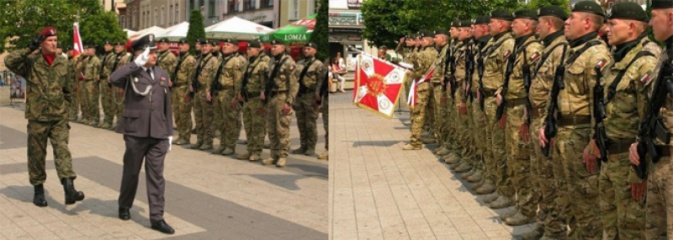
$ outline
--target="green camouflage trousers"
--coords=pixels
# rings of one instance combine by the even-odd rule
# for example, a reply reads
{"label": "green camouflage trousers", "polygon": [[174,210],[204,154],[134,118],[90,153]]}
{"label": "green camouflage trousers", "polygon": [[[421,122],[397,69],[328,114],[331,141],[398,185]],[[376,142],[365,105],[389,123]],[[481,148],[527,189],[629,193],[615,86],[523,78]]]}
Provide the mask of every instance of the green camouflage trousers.
{"label": "green camouflage trousers", "polygon": [[600,218],[600,207],[596,205],[599,201],[598,194],[598,173],[590,174],[587,171],[582,161],[582,155],[584,148],[588,145],[591,128],[586,127],[580,128],[576,126],[558,126],[557,136],[554,138],[555,142],[553,152],[552,161],[557,161],[563,163],[565,177],[563,183],[568,184],[564,186],[559,186],[559,190],[567,186],[567,193],[559,192],[559,201],[563,202],[562,206],[568,206],[567,221],[571,231],[569,237],[571,239],[601,239],[603,230]]}
{"label": "green camouflage trousers", "polygon": [[293,108],[295,112],[297,120],[297,124],[300,136],[301,149],[315,149],[317,142],[317,129],[316,124],[318,113],[313,107],[315,100],[315,92],[308,92],[310,93],[305,93],[300,96],[298,95],[295,100]]}
{"label": "green camouflage trousers", "polygon": [[492,173],[496,186],[497,191],[499,195],[513,199],[514,193],[508,173],[507,163],[505,153],[505,140],[504,136],[505,132],[504,129],[499,127],[495,118],[497,106],[495,97],[489,96],[484,100],[485,112],[488,122],[487,126],[488,136],[491,141],[489,146],[490,150],[490,154],[486,154],[485,164],[487,164],[488,171]]}
{"label": "green camouflage trousers", "polygon": [[287,115],[281,112],[285,104],[286,99],[286,95],[281,93],[282,94],[277,94],[268,100],[266,108],[266,126],[270,141],[270,150],[272,159],[287,158],[290,146],[289,135],[290,127],[293,111],[290,111]]}
{"label": "green camouflage trousers", "polygon": [[[69,115],[69,121],[73,121],[77,120],[78,116],[78,111],[80,96],[80,90],[79,86],[75,86],[77,89],[77,91],[74,91],[69,105],[69,111],[68,109]],[[76,81],[75,84],[79,84]]]}
{"label": "green camouflage trousers", "polygon": [[85,81],[83,90],[84,90],[83,112],[83,119],[88,120],[92,120],[96,124],[99,120],[99,100],[98,81]]}
{"label": "green camouflage trousers", "polygon": [[213,132],[211,131],[211,127],[213,116],[213,108],[212,103],[208,102],[206,98],[206,90],[200,90],[194,95],[194,99],[191,100],[195,102],[194,103],[193,108],[195,117],[197,138],[197,145],[207,145],[212,146],[213,142]]}
{"label": "green camouflage trousers", "polygon": [[[543,227],[546,236],[557,238],[564,238],[566,233],[565,216],[562,212],[556,201],[560,194],[567,193],[567,191],[562,191],[559,184],[556,179],[559,178],[564,178],[563,167],[561,163],[552,161],[551,156],[545,157],[542,153],[539,142],[539,129],[543,126],[540,118],[531,120],[530,132],[531,152],[530,150],[531,173],[531,177],[529,181],[533,183],[533,190],[536,194],[539,210],[536,216],[536,221],[539,226]],[[533,199],[533,204],[535,204],[536,199]]]}
{"label": "green camouflage trousers", "polygon": [[329,98],[328,96],[324,96],[321,101],[322,101],[321,111],[322,115],[322,117],[325,133],[325,149],[328,149],[329,143],[329,136],[328,138],[329,132],[328,124],[329,122]]}
{"label": "green camouflage trousers", "polygon": [[422,146],[421,135],[425,122],[427,103],[428,105],[430,94],[430,88],[429,83],[423,83],[416,86],[417,95],[416,96],[416,105],[412,108],[411,113],[411,119],[412,123],[411,130],[410,144],[414,146]]}
{"label": "green camouflage trousers", "polygon": [[59,179],[68,178],[75,178],[76,176],[73,170],[71,154],[68,147],[69,135],[69,131],[70,127],[67,119],[57,121],[43,122],[39,121],[29,120],[27,127],[28,137],[28,146],[27,150],[28,156],[28,162],[29,180],[32,185],[36,185],[43,184],[46,179],[45,162],[47,146],[47,140],[51,142],[54,153],[54,159],[55,165]]}
{"label": "green camouflage trousers", "polygon": [[647,230],[645,239],[663,240],[673,236],[673,175],[671,171],[672,164],[671,157],[661,157],[658,163],[654,164],[649,160],[649,173],[647,187],[647,195],[646,228]]}
{"label": "green camouflage trousers", "polygon": [[434,106],[434,92],[432,88],[432,84],[431,83],[427,83],[425,84],[429,86],[427,102],[425,106],[426,107],[425,114],[423,129],[424,132],[426,132],[430,133],[432,137],[436,137],[434,135],[434,125],[435,121]]}
{"label": "green camouflage trousers", "polygon": [[471,114],[470,118],[472,122],[470,125],[470,130],[469,132],[472,136],[473,143],[475,154],[475,160],[472,165],[473,167],[482,172],[482,176],[487,176],[488,172],[484,172],[484,154],[487,150],[487,145],[483,143],[486,138],[486,131],[485,126],[487,121],[483,112],[480,108],[479,102],[475,96],[474,100],[471,104],[469,111]]}
{"label": "green camouflage trousers", "polygon": [[183,140],[189,142],[191,137],[192,121],[191,111],[192,109],[192,103],[185,100],[185,96],[187,96],[189,92],[188,85],[182,85],[184,86],[174,87],[171,92],[172,102],[174,109],[175,122],[177,127],[178,136],[177,140]]}
{"label": "green camouflage trousers", "polygon": [[472,122],[471,117],[469,103],[470,102],[466,103],[467,111],[465,114],[460,114],[459,109],[460,103],[457,103],[452,106],[457,113],[456,130],[457,135],[458,151],[459,155],[464,162],[470,165],[474,162],[475,156],[472,139],[470,131],[470,122]]}
{"label": "green camouflage trousers", "polygon": [[521,104],[516,106],[506,107],[507,121],[505,129],[506,141],[505,139],[508,171],[508,175],[511,181],[511,185],[515,191],[517,198],[516,204],[523,215],[530,217],[534,217],[537,210],[537,202],[533,199],[537,199],[536,193],[533,189],[533,182],[529,180],[531,176],[530,151],[530,144],[523,141],[522,137],[519,131],[519,127],[524,123],[523,117],[525,105]]}
{"label": "green camouflage trousers", "polygon": [[265,118],[266,110],[264,105],[258,94],[250,95],[248,99],[244,104],[243,109],[243,119],[247,142],[247,152],[251,154],[261,154],[266,134]]}
{"label": "green camouflage trousers", "polygon": [[234,150],[240,129],[239,120],[240,109],[238,101],[237,99],[234,106],[231,105],[231,101],[236,95],[233,89],[228,89],[219,92],[217,96],[214,99],[213,107],[216,116],[213,121],[216,131],[220,131],[220,145],[225,148],[230,148]]}
{"label": "green camouflage trousers", "polygon": [[100,81],[100,88],[101,101],[104,114],[104,123],[107,124],[112,125],[115,116],[114,112],[115,108],[113,88],[108,82],[106,77],[104,81]]}
{"label": "green camouflage trousers", "polygon": [[445,113],[442,109],[441,99],[443,94],[442,95],[441,83],[431,83],[432,91],[430,100],[432,103],[432,111],[433,115],[432,130],[433,136],[436,136],[438,146],[440,146],[445,142],[443,141],[442,128],[443,122],[447,120],[443,117]]}
{"label": "green camouflage trousers", "polygon": [[634,200],[631,194],[630,183],[641,182],[631,168],[628,151],[623,153],[613,154],[608,155],[608,161],[602,164],[599,175],[599,180],[601,217],[604,231],[608,239],[645,239],[645,197],[639,201]]}
{"label": "green camouflage trousers", "polygon": [[443,93],[446,98],[440,98],[440,102],[442,105],[443,114],[445,117],[441,124],[442,131],[441,129],[442,134],[443,146],[448,149],[457,154],[457,131],[456,127],[457,117],[458,113],[455,108],[454,99],[450,94],[450,90],[448,89]]}

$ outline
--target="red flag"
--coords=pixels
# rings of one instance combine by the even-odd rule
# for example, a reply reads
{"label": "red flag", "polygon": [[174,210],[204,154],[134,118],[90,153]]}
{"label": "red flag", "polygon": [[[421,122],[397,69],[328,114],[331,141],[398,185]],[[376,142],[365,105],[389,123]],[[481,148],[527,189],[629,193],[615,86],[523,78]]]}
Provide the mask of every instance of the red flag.
{"label": "red flag", "polygon": [[405,75],[405,69],[385,61],[366,54],[360,54],[356,74],[354,93],[354,104],[361,108],[371,110],[388,118],[392,118],[396,106],[402,89],[402,85]]}
{"label": "red flag", "polygon": [[412,81],[411,85],[407,102],[408,106],[413,107],[416,105],[417,101],[417,85],[421,84],[421,83],[429,81],[432,77],[434,75],[435,67],[433,66],[424,76],[417,80],[413,81]]}
{"label": "red flag", "polygon": [[83,52],[83,46],[80,35],[79,30],[79,25],[76,21],[74,24],[74,29],[73,34],[74,32],[73,41],[73,57],[75,57],[79,55],[79,54]]}

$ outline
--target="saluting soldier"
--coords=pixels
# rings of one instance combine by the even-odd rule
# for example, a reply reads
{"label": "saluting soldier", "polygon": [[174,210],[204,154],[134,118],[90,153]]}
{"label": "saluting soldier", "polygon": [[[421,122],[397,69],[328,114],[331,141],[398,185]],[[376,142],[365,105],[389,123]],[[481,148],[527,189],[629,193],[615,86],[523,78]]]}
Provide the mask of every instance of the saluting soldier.
{"label": "saluting soldier", "polygon": [[243,103],[243,123],[247,141],[247,152],[237,156],[237,159],[253,161],[259,161],[266,134],[266,124],[265,119],[266,111],[261,97],[267,83],[271,68],[269,67],[271,59],[263,50],[263,46],[261,42],[257,40],[249,41],[246,49],[249,63],[246,67],[241,83],[238,97],[239,101]]}
{"label": "saluting soldier", "polygon": [[[673,229],[671,225],[673,217],[673,175],[671,171],[671,142],[664,142],[668,139],[653,139],[660,151],[660,159],[654,163],[651,158],[651,153],[647,152],[648,158],[643,160],[638,154],[638,145],[643,143],[636,142],[631,145],[629,160],[636,165],[646,164],[647,173],[647,209],[646,217],[647,227],[645,239],[665,239],[673,237]],[[660,88],[673,82],[673,21],[673,0],[652,0],[651,5],[652,12],[649,24],[656,40],[664,43],[665,47],[663,51],[658,57],[658,62],[650,81],[651,89],[649,101],[661,100],[664,110],[652,109],[653,113],[658,113],[661,118],[658,124],[663,124],[665,130],[656,134],[670,134],[673,123],[673,102],[672,93],[666,90],[660,91],[654,87],[656,81],[660,81]]]}
{"label": "saluting soldier", "polygon": [[531,167],[531,173],[530,180],[533,184],[538,197],[537,201],[539,208],[536,218],[537,228],[530,232],[522,234],[523,239],[538,239],[542,237],[553,239],[564,239],[566,235],[566,228],[565,221],[566,213],[562,212],[557,202],[558,194],[556,182],[564,180],[563,166],[561,162],[551,161],[551,156],[546,156],[542,153],[538,139],[539,132],[537,131],[544,123],[543,116],[547,110],[547,106],[557,67],[562,64],[562,58],[568,47],[568,43],[565,38],[563,28],[564,22],[567,18],[567,14],[563,8],[556,6],[546,6],[539,9],[538,18],[538,33],[544,47],[540,59],[535,67],[528,96],[531,107],[528,111],[530,125],[529,127],[532,151],[530,151]]}
{"label": "saluting soldier", "polygon": [[202,40],[201,45],[201,49],[202,57],[196,68],[194,82],[190,87],[190,91],[194,93],[194,97],[192,99],[196,124],[197,142],[189,147],[192,149],[209,150],[213,148],[213,134],[211,130],[211,124],[213,120],[213,116],[212,97],[210,91],[213,78],[217,69],[218,59],[211,54],[212,45],[210,40]]}
{"label": "saluting soldier", "polygon": [[223,40],[222,53],[222,60],[216,72],[215,78],[219,85],[215,91],[213,107],[222,115],[218,116],[221,120],[214,123],[216,131],[220,130],[220,147],[212,151],[216,154],[229,155],[234,154],[236,142],[240,130],[238,126],[239,122],[240,109],[237,94],[240,87],[243,75],[243,70],[245,64],[236,54],[238,47],[238,40],[228,38]]}
{"label": "saluting soldier", "polygon": [[296,115],[300,136],[301,147],[292,151],[293,154],[303,154],[309,156],[315,156],[315,147],[317,143],[317,130],[316,123],[318,116],[317,108],[315,108],[315,95],[318,90],[319,82],[322,75],[322,62],[315,57],[317,50],[317,44],[310,42],[303,47],[304,58],[296,63],[297,69],[295,72],[298,76],[299,89],[294,104],[294,108]]}
{"label": "saluting soldier", "polygon": [[[598,36],[597,31],[602,26],[605,14],[603,8],[594,1],[582,1],[574,4],[570,16],[565,23],[565,35],[570,44],[565,57],[564,63],[565,71],[563,79],[564,88],[560,92],[557,99],[551,99],[559,105],[555,112],[549,112],[545,114],[554,114],[558,117],[556,123],[557,132],[552,150],[552,161],[558,161],[562,162],[566,176],[564,181],[558,181],[559,200],[569,207],[567,211],[561,211],[566,214],[571,231],[569,237],[573,239],[600,239],[603,230],[600,218],[600,208],[595,206],[598,200],[598,174],[587,170],[583,163],[582,151],[589,142],[592,129],[591,105],[593,94],[592,89],[597,82],[596,78],[597,74],[596,67],[600,69],[612,63],[613,59],[606,45]],[[544,146],[549,143],[544,133],[544,128],[540,128],[540,143]]]}
{"label": "saluting soldier", "polygon": [[262,165],[267,165],[274,164],[278,167],[285,167],[290,145],[289,138],[289,129],[293,112],[292,107],[295,101],[299,86],[295,72],[296,66],[294,60],[286,53],[286,47],[282,41],[276,40],[271,40],[271,51],[273,58],[268,68],[271,69],[270,76],[266,85],[265,90],[261,95],[261,99],[266,102],[266,124],[267,130],[271,144],[270,148],[271,152],[271,157],[262,161]]}
{"label": "saluting soldier", "polygon": [[116,59],[116,55],[113,51],[113,43],[110,41],[105,41],[104,50],[105,52],[101,60],[101,68],[100,79],[104,80],[99,82],[99,86],[102,106],[104,114],[103,121],[97,127],[108,129],[111,127],[115,116],[114,111],[114,107],[113,96],[114,94],[112,86],[107,81],[108,76],[110,75],[113,70],[113,66]]}
{"label": "saluting soldier", "polygon": [[28,137],[27,150],[29,179],[34,188],[33,204],[40,207],[44,207],[48,205],[45,198],[43,185],[46,180],[45,162],[47,146],[47,141],[51,142],[53,148],[55,165],[58,177],[63,185],[65,194],[65,204],[69,205],[84,199],[84,193],[75,189],[73,181],[77,176],[73,170],[72,159],[68,146],[69,137],[68,112],[68,105],[72,98],[70,73],[72,71],[65,57],[56,54],[57,40],[57,32],[54,27],[45,26],[36,38],[32,40],[29,47],[12,52],[5,57],[4,61],[9,70],[27,79],[25,117],[28,121],[27,129]]}
{"label": "saluting soldier", "polygon": [[190,91],[191,79],[194,73],[198,61],[189,53],[190,45],[184,38],[178,41],[180,53],[177,62],[176,67],[171,75],[172,83],[172,99],[175,112],[174,112],[178,134],[176,145],[186,145],[190,143],[192,125],[192,119],[191,115],[192,109],[192,103],[187,99]]}

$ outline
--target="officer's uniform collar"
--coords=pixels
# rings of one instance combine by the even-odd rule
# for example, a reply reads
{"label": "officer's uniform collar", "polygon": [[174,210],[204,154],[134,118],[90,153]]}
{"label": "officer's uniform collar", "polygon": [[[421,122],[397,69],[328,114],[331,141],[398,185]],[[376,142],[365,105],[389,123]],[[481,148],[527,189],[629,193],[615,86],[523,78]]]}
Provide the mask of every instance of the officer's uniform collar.
{"label": "officer's uniform collar", "polygon": [[564,35],[564,31],[562,30],[560,30],[555,32],[551,34],[550,34],[543,39],[543,43],[546,46],[550,45],[553,41],[559,37]]}

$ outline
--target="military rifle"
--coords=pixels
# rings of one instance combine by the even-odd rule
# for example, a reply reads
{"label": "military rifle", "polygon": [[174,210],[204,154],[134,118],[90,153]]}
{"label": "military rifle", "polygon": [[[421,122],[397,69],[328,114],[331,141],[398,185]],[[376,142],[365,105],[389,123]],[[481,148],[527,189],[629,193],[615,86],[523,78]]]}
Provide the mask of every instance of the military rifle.
{"label": "military rifle", "polygon": [[219,80],[219,77],[222,72],[223,67],[228,63],[228,61],[235,57],[236,56],[231,55],[221,63],[216,72],[216,73],[213,78],[210,90],[210,93],[212,97],[216,96],[222,88],[222,86]]}
{"label": "military rifle", "polygon": [[526,119],[525,124],[529,126],[530,126],[531,120],[530,122],[531,117],[532,105],[529,98],[530,88],[532,82],[531,78],[530,65],[529,66],[528,61],[525,50],[524,49],[524,61],[522,69],[523,80],[524,88],[526,95],[525,101],[526,115]]}
{"label": "military rifle", "polygon": [[496,113],[496,121],[500,120],[503,116],[505,113],[506,104],[506,100],[505,96],[506,96],[508,90],[508,86],[510,79],[511,75],[513,72],[514,62],[516,59],[515,55],[516,55],[513,51],[508,57],[505,74],[504,76],[504,80],[500,94],[501,96],[501,104],[497,106]]}
{"label": "military rifle", "polygon": [[249,81],[250,73],[250,68],[252,64],[250,64],[246,66],[246,68],[245,73],[242,80],[240,93],[242,98],[243,98],[243,101],[239,101],[241,105],[248,101],[248,95],[249,93],[247,87]]}
{"label": "military rifle", "polygon": [[444,66],[443,71],[444,69],[443,75],[444,73],[443,79],[443,83],[441,87],[442,92],[445,92],[447,88],[449,80],[449,79],[446,74],[446,71],[448,67],[449,69],[449,65],[453,56],[452,57],[453,54],[451,50],[451,43],[446,44],[448,45],[447,53],[445,53],[449,56],[445,56]]}
{"label": "military rifle", "polygon": [[483,84],[484,68],[483,56],[483,52],[480,52],[479,58],[477,60],[477,72],[479,76],[478,83],[479,84],[478,89],[480,97],[479,101],[479,105],[481,110],[484,111],[485,103],[485,93]]}
{"label": "military rifle", "polygon": [[188,55],[187,54],[189,53],[185,53],[185,56],[179,55],[177,65],[173,72],[171,76],[171,81],[172,79],[173,86],[175,86],[177,79],[177,75],[181,67],[181,65],[183,61]]}
{"label": "military rifle", "polygon": [[302,95],[307,92],[308,92],[308,87],[305,86],[304,80],[303,80],[308,70],[315,60],[315,58],[314,58],[306,64],[302,70],[302,71],[299,76],[299,89],[297,94],[297,98],[298,97]]}
{"label": "military rifle", "polygon": [[280,68],[289,57],[285,57],[277,63],[275,65],[270,75],[264,90],[264,94],[265,98],[262,102],[265,104],[273,97],[273,88],[277,87],[276,83],[275,83],[274,79],[280,70]]}
{"label": "military rifle", "polygon": [[466,58],[465,62],[466,66],[466,79],[465,77],[466,85],[466,90],[465,92],[468,99],[470,103],[472,103],[474,98],[474,95],[472,91],[472,83],[474,68],[474,58],[472,50],[472,46],[468,46],[466,52]]}
{"label": "military rifle", "polygon": [[604,61],[600,61],[594,68],[596,75],[596,81],[595,85],[593,89],[593,116],[595,120],[594,130],[595,130],[594,136],[595,142],[598,147],[599,153],[601,156],[597,162],[597,168],[600,169],[602,162],[607,161],[607,149],[608,139],[605,127],[604,126],[603,121],[606,117],[605,103],[604,96],[604,90],[603,86],[600,82],[602,75],[601,70],[605,63]]}
{"label": "military rifle", "polygon": [[565,88],[563,80],[565,71],[564,61],[567,48],[567,45],[563,45],[563,52],[560,64],[556,67],[552,86],[548,106],[547,115],[545,120],[544,133],[545,136],[548,141],[544,147],[541,147],[541,153],[548,158],[551,144],[551,139],[557,134],[556,119],[555,115],[558,108],[557,98],[561,90]]}

